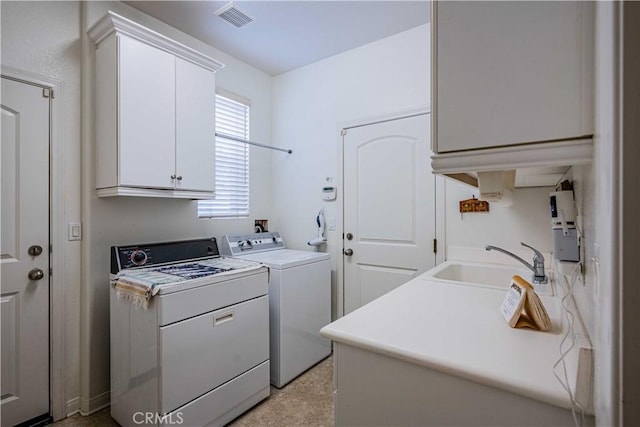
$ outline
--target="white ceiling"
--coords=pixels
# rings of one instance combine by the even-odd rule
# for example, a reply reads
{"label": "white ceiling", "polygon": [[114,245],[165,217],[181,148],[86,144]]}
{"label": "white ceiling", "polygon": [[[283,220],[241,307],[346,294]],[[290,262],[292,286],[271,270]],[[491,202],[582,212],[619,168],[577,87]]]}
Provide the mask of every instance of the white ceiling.
{"label": "white ceiling", "polygon": [[430,18],[430,1],[415,1],[236,1],[236,6],[255,20],[240,29],[215,15],[215,11],[229,1],[124,1],[129,5],[221,50],[271,75],[277,75],[366,44],[429,22]]}

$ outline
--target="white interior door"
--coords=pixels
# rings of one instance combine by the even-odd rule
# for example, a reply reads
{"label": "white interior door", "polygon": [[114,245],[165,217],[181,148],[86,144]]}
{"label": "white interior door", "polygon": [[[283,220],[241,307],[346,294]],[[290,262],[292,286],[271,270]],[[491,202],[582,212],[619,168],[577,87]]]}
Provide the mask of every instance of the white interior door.
{"label": "white interior door", "polygon": [[2,426],[10,426],[49,413],[49,126],[50,99],[43,97],[43,88],[2,78],[1,107],[2,114],[1,149],[1,273],[0,296],[1,326],[1,382],[0,405]]}
{"label": "white interior door", "polygon": [[344,314],[348,313],[390,291],[435,265],[435,255],[433,251],[433,240],[435,236],[435,178],[430,169],[430,114],[416,116],[348,129],[343,137],[344,181]]}

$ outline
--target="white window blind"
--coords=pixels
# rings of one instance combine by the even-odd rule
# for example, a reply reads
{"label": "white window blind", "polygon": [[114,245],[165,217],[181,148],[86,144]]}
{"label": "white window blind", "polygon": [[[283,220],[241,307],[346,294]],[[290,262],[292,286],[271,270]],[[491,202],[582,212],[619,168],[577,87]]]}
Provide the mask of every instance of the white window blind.
{"label": "white window blind", "polygon": [[[216,137],[216,160],[215,164],[216,190],[216,198],[211,200],[202,200],[198,202],[198,218],[217,217],[243,217],[249,215],[249,145],[220,137]],[[249,118],[250,108],[247,102],[241,102],[216,93],[216,132],[244,139],[249,140]]]}

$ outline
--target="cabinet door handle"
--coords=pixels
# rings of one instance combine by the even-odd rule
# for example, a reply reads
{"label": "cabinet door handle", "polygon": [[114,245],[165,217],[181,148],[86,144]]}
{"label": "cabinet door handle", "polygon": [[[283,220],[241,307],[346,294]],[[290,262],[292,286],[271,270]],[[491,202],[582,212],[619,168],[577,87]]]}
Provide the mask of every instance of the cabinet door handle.
{"label": "cabinet door handle", "polygon": [[179,181],[180,181],[184,178],[182,176],[178,176],[175,178]]}
{"label": "cabinet door handle", "polygon": [[170,176],[172,177],[171,178],[172,180],[176,179],[176,175],[174,174]]}

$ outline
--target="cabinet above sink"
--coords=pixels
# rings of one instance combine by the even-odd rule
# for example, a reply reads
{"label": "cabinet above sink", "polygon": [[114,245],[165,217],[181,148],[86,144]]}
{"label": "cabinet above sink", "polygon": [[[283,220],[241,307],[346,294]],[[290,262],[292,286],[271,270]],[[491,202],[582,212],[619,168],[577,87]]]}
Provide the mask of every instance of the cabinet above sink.
{"label": "cabinet above sink", "polygon": [[456,2],[433,1],[432,6],[432,140],[433,148],[432,167],[434,172],[450,176],[474,185],[476,173],[485,171],[518,170],[516,176],[529,176],[529,179],[516,178],[516,185],[554,185],[559,171],[573,165],[590,163],[592,155],[593,117],[593,85],[594,7],[590,2]]}
{"label": "cabinet above sink", "polygon": [[581,165],[591,163],[593,144],[591,138],[568,141],[561,141],[474,150],[436,154],[432,156],[432,170],[436,173],[445,175],[473,186],[478,187],[477,172],[484,172],[516,169],[515,187],[555,186],[569,169],[574,165]]}

